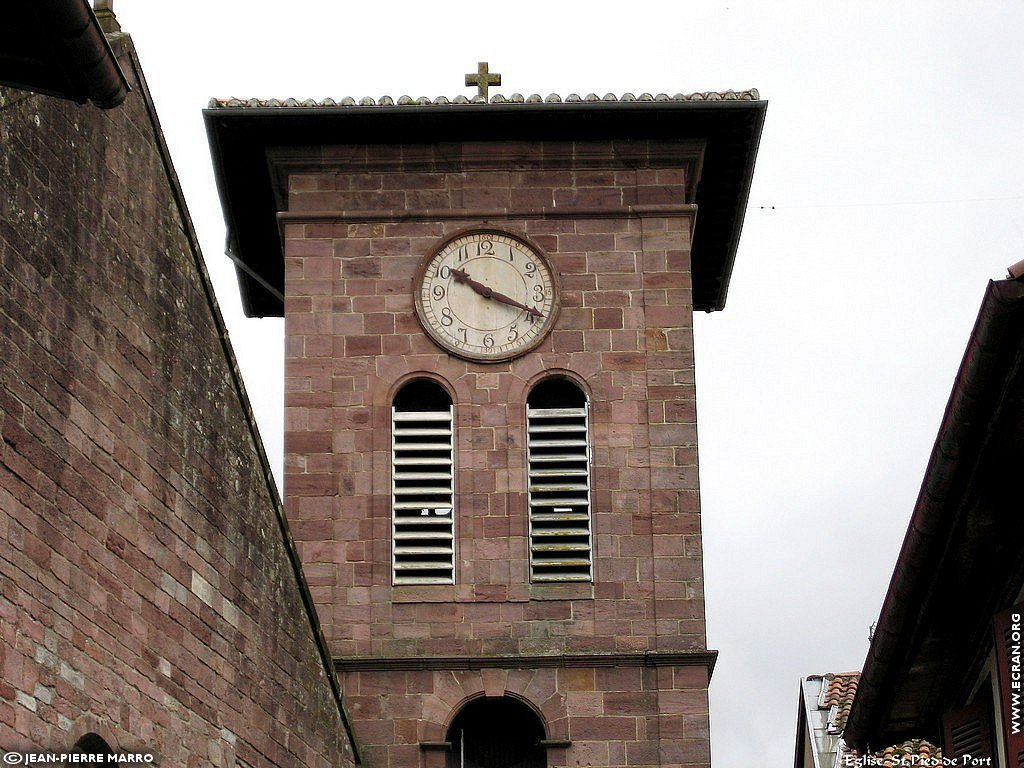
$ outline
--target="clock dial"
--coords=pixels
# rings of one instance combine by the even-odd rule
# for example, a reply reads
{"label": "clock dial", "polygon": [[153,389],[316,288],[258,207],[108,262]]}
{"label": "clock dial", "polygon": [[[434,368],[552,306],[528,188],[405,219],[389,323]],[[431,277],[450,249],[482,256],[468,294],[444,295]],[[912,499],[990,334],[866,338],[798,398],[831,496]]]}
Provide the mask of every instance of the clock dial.
{"label": "clock dial", "polygon": [[553,325],[559,308],[557,283],[553,271],[538,249],[519,237],[504,232],[480,230],[464,233],[446,242],[425,260],[420,268],[415,285],[415,305],[421,324],[436,343],[457,356],[484,362],[504,361],[525,353],[541,342]]}

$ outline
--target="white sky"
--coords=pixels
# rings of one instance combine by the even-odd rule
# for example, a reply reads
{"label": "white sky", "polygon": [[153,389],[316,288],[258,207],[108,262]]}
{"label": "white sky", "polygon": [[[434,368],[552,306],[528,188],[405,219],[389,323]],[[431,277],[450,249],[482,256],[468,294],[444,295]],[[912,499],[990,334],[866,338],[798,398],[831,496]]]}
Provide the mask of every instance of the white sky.
{"label": "white sky", "polygon": [[798,684],[801,675],[859,669],[918,490],[934,437],[987,281],[1004,277],[1006,266],[1024,257],[1022,106],[1024,4],[1013,2],[634,2],[390,3],[117,0],[114,10],[139,51],[272,461],[281,466],[283,322],[242,317],[233,270],[222,253],[224,233],[200,111],[211,96],[324,98],[471,94],[461,81],[483,59],[504,76],[500,93],[683,92],[757,87],[769,105],[746,222],[725,312],[696,317],[698,404],[710,647],[721,651],[712,686],[713,761],[717,768],[792,764]]}

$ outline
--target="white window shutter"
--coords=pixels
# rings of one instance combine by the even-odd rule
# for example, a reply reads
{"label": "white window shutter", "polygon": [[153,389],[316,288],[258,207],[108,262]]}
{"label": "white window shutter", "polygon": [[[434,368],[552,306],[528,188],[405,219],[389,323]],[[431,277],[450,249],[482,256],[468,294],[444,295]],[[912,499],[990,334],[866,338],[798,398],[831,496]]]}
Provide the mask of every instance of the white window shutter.
{"label": "white window shutter", "polygon": [[450,405],[446,410],[414,411],[392,409],[392,527],[393,584],[453,584],[455,559],[454,446],[453,411]]}
{"label": "white window shutter", "polygon": [[562,408],[527,408],[528,449],[530,573],[532,582],[547,582],[592,581],[593,575],[590,486],[590,454],[588,408],[586,403],[582,407]]}

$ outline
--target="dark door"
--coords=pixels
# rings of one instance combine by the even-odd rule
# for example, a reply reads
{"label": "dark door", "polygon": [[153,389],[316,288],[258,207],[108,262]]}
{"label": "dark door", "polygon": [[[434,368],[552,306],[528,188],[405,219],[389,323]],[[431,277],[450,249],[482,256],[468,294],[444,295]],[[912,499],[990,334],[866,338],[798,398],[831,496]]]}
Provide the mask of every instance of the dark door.
{"label": "dark door", "polygon": [[468,703],[452,722],[448,732],[448,740],[451,744],[447,764],[448,768],[546,768],[545,750],[540,742],[545,738],[543,724],[529,707],[511,698],[481,698]]}

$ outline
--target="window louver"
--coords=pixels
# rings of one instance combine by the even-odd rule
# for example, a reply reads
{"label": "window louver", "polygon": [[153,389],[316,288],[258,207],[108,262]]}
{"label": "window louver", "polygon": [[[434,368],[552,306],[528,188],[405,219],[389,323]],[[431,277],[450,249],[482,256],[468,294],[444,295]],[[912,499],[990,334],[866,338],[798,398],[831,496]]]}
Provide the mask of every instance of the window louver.
{"label": "window louver", "polygon": [[415,411],[392,409],[392,456],[393,580],[395,584],[454,584],[454,509],[453,422],[452,407],[445,410]]}
{"label": "window louver", "polygon": [[992,716],[987,702],[979,702],[963,708],[947,711],[942,717],[943,735],[943,756],[951,758],[957,758],[967,755],[978,757],[989,757],[993,755],[991,730]]}
{"label": "window louver", "polygon": [[592,577],[591,522],[590,503],[590,452],[588,434],[588,409],[586,404],[572,408],[527,408],[528,433],[530,558],[532,582],[590,581]]}

